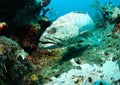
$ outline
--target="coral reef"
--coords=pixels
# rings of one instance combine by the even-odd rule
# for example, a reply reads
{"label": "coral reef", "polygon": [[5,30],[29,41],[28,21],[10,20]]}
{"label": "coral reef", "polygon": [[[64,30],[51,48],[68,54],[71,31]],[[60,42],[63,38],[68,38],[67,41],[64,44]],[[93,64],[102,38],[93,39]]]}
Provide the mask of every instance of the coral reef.
{"label": "coral reef", "polygon": [[119,18],[120,13],[120,9],[116,6],[114,6],[110,1],[109,3],[105,3],[104,6],[101,7],[101,10],[103,17],[104,20],[110,22],[111,23],[116,22],[117,18]]}
{"label": "coral reef", "polygon": [[[119,40],[120,35],[119,31],[114,30],[114,25],[108,25],[106,29],[98,28],[96,28],[97,30],[93,32],[93,34],[85,41],[80,44],[72,45],[72,46],[60,49],[46,50],[37,49],[29,55],[24,50],[20,48],[18,44],[5,37],[1,37],[0,42],[1,43],[0,47],[1,65],[1,69],[3,69],[1,72],[1,84],[3,83],[5,84],[10,83],[11,85],[14,84],[18,84],[20,82],[23,84],[34,85],[45,84],[58,83],[58,85],[62,85],[67,83],[76,84],[81,84],[81,82],[85,83],[86,80],[87,85],[91,84],[96,85],[96,83],[100,83],[108,85],[112,82],[118,84],[119,82],[119,78],[115,80],[106,79],[106,76],[104,76],[101,80],[100,74],[102,75],[105,71],[105,75],[106,75],[110,75],[111,74],[106,74],[108,70],[101,70],[107,68],[111,68],[111,71],[113,75],[114,73],[112,69],[115,69],[110,66],[116,66],[115,70],[116,69],[118,69],[120,65],[119,61],[120,51],[120,43],[119,45],[120,38]],[[83,65],[85,65],[90,68],[95,70],[90,71],[90,69],[89,69],[85,78],[81,77],[81,71],[85,73],[86,75],[85,69],[84,71],[85,66]],[[62,78],[66,76],[66,80],[65,82]],[[68,61],[72,59],[72,63]],[[96,74],[92,76],[91,73],[92,73]],[[119,74],[118,70],[115,71]],[[94,76],[99,74],[99,77],[97,75],[96,77]],[[72,76],[72,80],[70,79],[71,77],[69,76]],[[48,82],[52,81],[53,82],[49,83]],[[4,82],[7,81],[6,83]]]}
{"label": "coral reef", "polygon": [[1,36],[0,39],[0,84],[3,85],[27,85],[29,76],[34,71],[33,68],[32,64],[29,62],[28,62],[26,58],[29,55],[22,49],[21,49],[19,45],[15,42],[10,39],[7,38],[3,36]]}
{"label": "coral reef", "polygon": [[[38,40],[39,40],[38,37],[40,37],[43,32],[44,31],[46,27],[50,25],[50,21],[46,18],[46,20],[44,17],[44,20],[42,15],[40,15],[41,10],[44,10],[44,7],[48,6],[50,4],[51,0],[26,0],[22,1],[18,0],[14,1],[11,1],[11,3],[7,3],[10,1],[6,0],[1,0],[0,7],[0,21],[3,21],[7,23],[7,27],[10,29],[6,29],[0,32],[0,35],[4,35],[11,38],[15,40],[16,40],[27,52],[29,48],[30,50],[30,52],[29,53],[34,50],[36,49]],[[44,23],[45,21],[46,25],[44,26],[40,23]],[[45,18],[45,15],[47,11],[43,13]],[[15,6],[18,5],[17,7]]]}
{"label": "coral reef", "polygon": [[102,5],[100,5],[100,1],[98,0],[94,0],[92,4],[90,6],[92,9],[93,7],[95,11],[94,15],[95,14],[94,18],[93,19],[95,23],[96,29],[97,27],[100,28],[104,28],[102,27],[106,28],[105,25],[106,27],[107,23],[113,24],[114,22],[116,30],[119,30],[120,14],[120,10],[119,6],[120,5],[116,6],[111,2],[112,1],[106,2]]}
{"label": "coral reef", "polygon": [[[52,22],[46,17],[46,13],[52,9],[50,8],[43,8],[48,6],[51,0],[23,0],[25,1],[17,0],[12,0],[10,4],[8,0],[0,0],[0,81],[0,85],[57,85],[92,85],[112,85],[110,84],[116,85],[120,85],[120,7],[114,6],[111,2],[104,4],[101,8],[101,10],[103,17],[102,19],[99,15],[95,16],[95,20],[96,26],[95,31],[92,31],[92,35],[89,35],[89,38],[86,38],[78,43],[70,45],[66,47],[54,49],[41,49],[37,47],[39,38],[43,33],[47,27],[51,25]],[[94,7],[96,7],[96,12],[99,8],[100,4],[99,5],[99,0],[95,0]],[[39,15],[40,12],[43,11],[43,14]],[[48,32],[54,32],[54,29]],[[2,37],[1,35],[6,35]]]}

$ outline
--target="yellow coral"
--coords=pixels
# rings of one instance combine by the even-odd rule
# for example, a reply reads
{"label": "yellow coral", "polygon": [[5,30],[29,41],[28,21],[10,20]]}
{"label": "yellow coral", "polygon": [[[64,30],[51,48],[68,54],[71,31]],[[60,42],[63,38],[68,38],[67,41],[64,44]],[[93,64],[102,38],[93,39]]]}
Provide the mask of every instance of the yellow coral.
{"label": "yellow coral", "polygon": [[34,81],[38,80],[38,76],[34,74],[33,73],[30,77],[31,82],[32,81]]}

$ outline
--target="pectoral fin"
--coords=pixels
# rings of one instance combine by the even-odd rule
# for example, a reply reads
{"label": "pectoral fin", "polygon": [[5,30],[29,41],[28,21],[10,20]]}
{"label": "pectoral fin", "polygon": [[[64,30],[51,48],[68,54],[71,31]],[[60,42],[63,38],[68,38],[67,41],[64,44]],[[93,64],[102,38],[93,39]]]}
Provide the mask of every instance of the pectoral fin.
{"label": "pectoral fin", "polygon": [[89,30],[85,30],[85,31],[80,32],[80,36],[81,36],[85,37],[89,35]]}

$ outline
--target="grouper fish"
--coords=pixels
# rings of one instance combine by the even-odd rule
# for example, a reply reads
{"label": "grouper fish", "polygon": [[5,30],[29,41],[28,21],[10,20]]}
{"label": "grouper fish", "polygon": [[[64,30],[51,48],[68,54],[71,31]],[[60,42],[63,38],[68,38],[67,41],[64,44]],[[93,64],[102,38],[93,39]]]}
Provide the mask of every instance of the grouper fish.
{"label": "grouper fish", "polygon": [[67,46],[71,44],[77,43],[83,39],[84,39],[84,37],[88,36],[88,34],[92,32],[94,28],[94,23],[90,16],[89,17],[88,13],[76,12],[71,12],[69,13],[64,15],[55,20],[50,26],[46,28],[46,29],[40,38],[39,41],[38,47],[42,49],[42,48],[44,49],[45,48],[49,49],[50,48],[56,48],[63,47]]}

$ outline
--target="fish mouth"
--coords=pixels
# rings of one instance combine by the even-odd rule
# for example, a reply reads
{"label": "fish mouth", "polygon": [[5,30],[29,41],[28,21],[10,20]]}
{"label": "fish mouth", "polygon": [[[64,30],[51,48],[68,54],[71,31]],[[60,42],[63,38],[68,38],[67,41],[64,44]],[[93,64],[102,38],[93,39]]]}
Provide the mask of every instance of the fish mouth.
{"label": "fish mouth", "polygon": [[52,44],[56,44],[54,39],[48,38],[49,37],[44,37],[40,39],[40,42],[43,44],[47,44],[51,43]]}
{"label": "fish mouth", "polygon": [[44,41],[40,41],[41,44],[47,44],[51,43],[52,44],[56,44],[54,42]]}
{"label": "fish mouth", "polygon": [[46,37],[43,38],[40,39],[39,47],[42,48],[57,48],[61,45],[58,43],[58,41],[61,42],[63,41],[58,38],[53,37],[55,38],[53,39]]}
{"label": "fish mouth", "polygon": [[55,43],[53,42],[45,41],[47,42],[43,41],[40,41],[41,44],[49,46],[55,45]]}
{"label": "fish mouth", "polygon": [[43,49],[49,49],[54,47],[56,45],[54,43],[48,42],[40,42],[39,45],[40,48]]}
{"label": "fish mouth", "polygon": [[56,45],[55,40],[52,39],[47,37],[42,38],[40,40],[39,47],[42,48],[51,48],[55,46]]}

